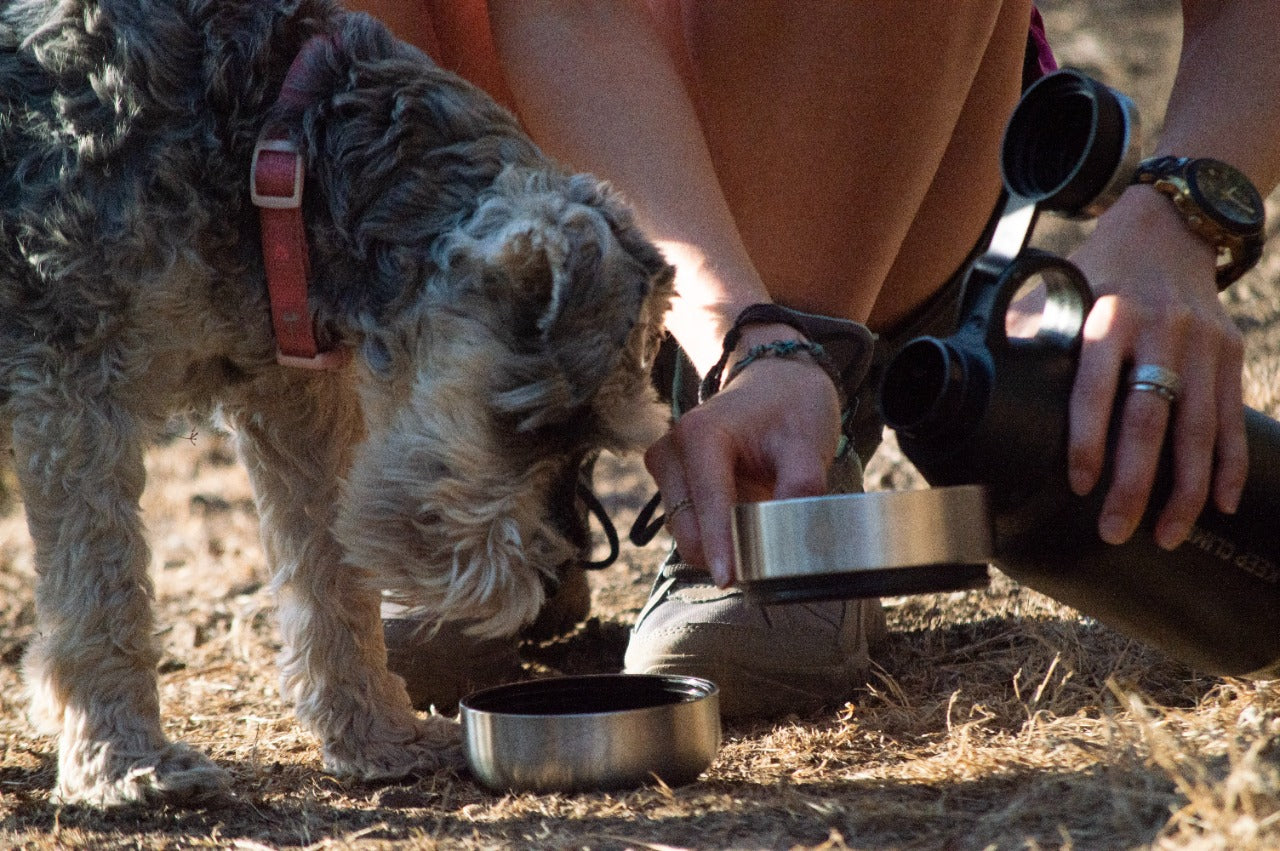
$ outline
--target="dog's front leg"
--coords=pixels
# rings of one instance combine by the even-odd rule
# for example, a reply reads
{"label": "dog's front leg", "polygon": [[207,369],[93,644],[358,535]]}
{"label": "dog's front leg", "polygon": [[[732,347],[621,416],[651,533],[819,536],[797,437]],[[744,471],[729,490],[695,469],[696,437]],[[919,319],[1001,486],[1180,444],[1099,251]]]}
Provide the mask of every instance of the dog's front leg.
{"label": "dog's front leg", "polygon": [[226,788],[226,774],[204,757],[181,743],[171,743],[161,730],[156,674],[159,652],[154,642],[148,550],[139,516],[139,501],[145,477],[140,429],[131,416],[108,403],[94,405],[84,388],[62,385],[57,392],[19,400],[12,429],[17,471],[36,554],[37,574],[36,602],[38,634],[25,655],[24,666],[35,722],[59,738],[58,797],[63,801],[107,807],[149,801],[188,802],[219,794]]}
{"label": "dog's front leg", "polygon": [[331,528],[339,497],[339,477],[349,468],[354,446],[364,434],[357,399],[342,374],[310,375],[294,371],[279,376],[253,406],[227,412],[236,429],[239,450],[250,472],[261,521],[264,547],[274,575],[284,647],[280,656],[282,692],[294,705],[300,720],[322,740],[326,768],[340,775],[367,778],[392,778],[462,763],[457,723],[440,717],[420,718],[412,709],[402,679],[388,672],[380,615],[380,596],[358,569],[346,564]]}

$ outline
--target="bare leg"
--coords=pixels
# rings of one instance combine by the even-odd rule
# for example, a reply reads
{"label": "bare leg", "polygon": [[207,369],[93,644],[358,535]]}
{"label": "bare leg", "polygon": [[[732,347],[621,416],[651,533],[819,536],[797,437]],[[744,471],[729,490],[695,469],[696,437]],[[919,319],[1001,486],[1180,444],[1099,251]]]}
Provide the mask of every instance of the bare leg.
{"label": "bare leg", "polygon": [[899,2],[849,3],[844,0],[807,1],[800,15],[792,4],[761,0],[680,3],[695,96],[716,171],[751,257],[774,298],[798,308],[887,325],[929,297],[965,257],[990,213],[999,188],[997,142],[1017,97],[1030,10],[1029,2],[965,2],[941,7]]}

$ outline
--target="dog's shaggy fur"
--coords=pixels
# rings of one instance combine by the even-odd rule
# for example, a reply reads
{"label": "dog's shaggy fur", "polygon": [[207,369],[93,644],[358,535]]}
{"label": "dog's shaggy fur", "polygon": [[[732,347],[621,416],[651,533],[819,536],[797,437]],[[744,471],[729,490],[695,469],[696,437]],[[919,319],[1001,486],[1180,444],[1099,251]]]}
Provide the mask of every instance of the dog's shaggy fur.
{"label": "dog's shaggy fur", "polygon": [[[424,616],[470,618],[490,634],[512,634],[540,610],[546,575],[581,553],[563,521],[581,459],[600,449],[631,450],[653,439],[663,419],[647,377],[671,289],[671,271],[606,186],[548,163],[505,111],[367,18],[344,13],[328,0],[18,0],[0,5],[0,441],[11,440],[38,565],[38,632],[24,663],[36,717],[60,739],[58,794],[63,800],[102,805],[201,797],[224,787],[223,770],[160,730],[148,549],[138,514],[145,444],[174,413],[217,410],[233,430],[252,479],[281,616],[283,693],[323,743],[325,766],[343,776],[390,777],[449,764],[459,753],[454,722],[413,713],[401,680],[387,672],[378,611],[383,588]],[[308,161],[304,210],[313,268],[311,303],[321,337],[356,354],[343,370],[320,374],[276,365],[257,219],[247,191],[250,155],[260,129],[270,119],[290,128]],[[302,69],[310,105],[273,107],[287,69],[305,40],[320,32],[338,36]]]}

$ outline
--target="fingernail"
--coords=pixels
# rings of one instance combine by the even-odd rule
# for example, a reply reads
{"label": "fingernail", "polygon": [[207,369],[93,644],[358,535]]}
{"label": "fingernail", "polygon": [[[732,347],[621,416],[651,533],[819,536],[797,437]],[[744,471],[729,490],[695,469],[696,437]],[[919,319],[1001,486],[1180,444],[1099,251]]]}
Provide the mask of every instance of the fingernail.
{"label": "fingernail", "polygon": [[1117,545],[1124,543],[1127,539],[1131,531],[1129,522],[1122,516],[1115,514],[1106,514],[1101,517],[1099,523],[1099,534],[1102,540],[1108,544]]}
{"label": "fingernail", "polygon": [[1085,496],[1092,490],[1093,484],[1093,478],[1086,470],[1078,468],[1072,468],[1069,472],[1069,484],[1074,494],[1078,496]]}
{"label": "fingernail", "polygon": [[1170,524],[1162,524],[1156,530],[1155,539],[1158,546],[1167,551],[1175,550],[1185,541],[1190,530],[1180,525]]}
{"label": "fingernail", "polygon": [[730,583],[732,573],[728,564],[723,562],[717,562],[712,565],[711,570],[713,578],[718,587],[722,588],[726,588]]}

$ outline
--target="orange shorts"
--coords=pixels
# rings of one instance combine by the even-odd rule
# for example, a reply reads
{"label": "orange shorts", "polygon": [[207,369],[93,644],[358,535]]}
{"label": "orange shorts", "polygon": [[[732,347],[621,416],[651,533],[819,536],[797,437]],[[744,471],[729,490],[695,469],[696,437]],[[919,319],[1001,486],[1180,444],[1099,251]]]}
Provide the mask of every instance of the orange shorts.
{"label": "orange shorts", "polygon": [[351,0],[346,4],[353,10],[366,11],[378,17],[392,29],[396,36],[427,52],[441,67],[458,74],[486,91],[503,105],[514,111],[514,102],[499,61],[493,41],[486,0]]}

